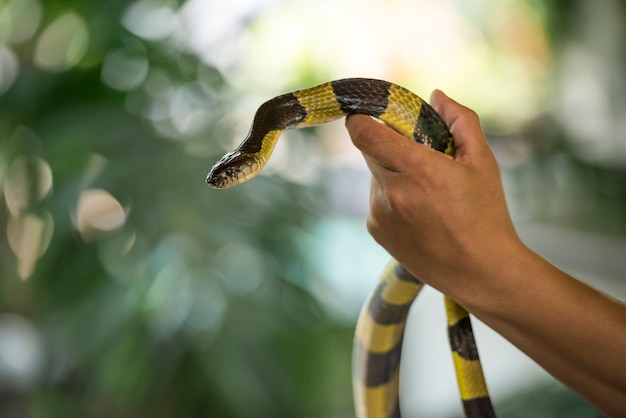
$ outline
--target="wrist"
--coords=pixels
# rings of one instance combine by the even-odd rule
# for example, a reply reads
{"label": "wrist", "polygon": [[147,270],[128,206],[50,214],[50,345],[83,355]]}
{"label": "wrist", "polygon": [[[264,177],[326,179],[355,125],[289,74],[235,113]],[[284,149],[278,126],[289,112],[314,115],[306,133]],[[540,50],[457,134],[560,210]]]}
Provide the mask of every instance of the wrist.
{"label": "wrist", "polygon": [[513,239],[507,239],[492,245],[489,249],[483,248],[479,254],[469,254],[465,256],[469,259],[465,264],[464,269],[458,273],[458,280],[446,280],[453,285],[448,289],[439,289],[463,306],[470,312],[479,317],[501,317],[511,310],[513,304],[527,304],[530,296],[527,292],[537,289],[538,285],[535,280],[542,275],[538,273],[530,278],[528,273],[531,266],[538,270],[543,267],[545,260],[525,245],[516,235]]}

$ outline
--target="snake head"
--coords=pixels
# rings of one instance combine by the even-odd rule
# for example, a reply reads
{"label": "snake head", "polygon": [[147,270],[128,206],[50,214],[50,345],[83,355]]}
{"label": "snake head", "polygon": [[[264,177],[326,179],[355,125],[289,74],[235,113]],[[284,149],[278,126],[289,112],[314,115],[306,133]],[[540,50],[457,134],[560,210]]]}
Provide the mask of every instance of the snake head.
{"label": "snake head", "polygon": [[208,175],[206,181],[209,186],[216,189],[225,189],[239,184],[251,179],[259,173],[263,165],[258,156],[238,151],[234,151],[225,155],[222,159],[215,164]]}

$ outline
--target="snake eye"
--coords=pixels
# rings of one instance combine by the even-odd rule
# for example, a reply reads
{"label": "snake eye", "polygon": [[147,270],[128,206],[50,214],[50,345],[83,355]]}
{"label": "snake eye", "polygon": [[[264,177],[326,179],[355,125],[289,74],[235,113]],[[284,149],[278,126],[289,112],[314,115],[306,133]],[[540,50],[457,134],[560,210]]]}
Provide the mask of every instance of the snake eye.
{"label": "snake eye", "polygon": [[255,157],[249,154],[242,154],[241,152],[235,151],[224,156],[212,169],[208,175],[206,181],[209,186],[213,188],[220,189],[231,187],[244,182],[252,178],[260,171],[258,162]]}

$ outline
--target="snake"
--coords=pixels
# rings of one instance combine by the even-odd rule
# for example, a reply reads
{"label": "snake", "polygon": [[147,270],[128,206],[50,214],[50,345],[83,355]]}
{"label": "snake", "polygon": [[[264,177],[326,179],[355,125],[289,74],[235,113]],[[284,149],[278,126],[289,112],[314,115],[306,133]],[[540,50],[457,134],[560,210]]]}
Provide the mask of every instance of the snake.
{"label": "snake", "polygon": [[[333,81],[278,96],[263,103],[256,112],[249,134],[235,150],[226,154],[211,169],[206,179],[207,184],[213,189],[225,189],[246,182],[260,173],[268,160],[281,134],[286,130],[320,125],[353,114],[365,114],[380,120],[405,137],[449,155],[454,156],[454,140],[445,123],[434,109],[417,95],[405,88],[387,81],[363,78],[348,78]],[[352,381],[355,411],[358,418],[401,418],[399,393],[402,346],[409,309],[425,285],[393,258],[382,273],[378,282],[363,305],[356,324],[352,360]],[[444,295],[448,336],[462,407],[467,418],[484,418],[495,417],[472,329],[470,315],[461,305]]]}

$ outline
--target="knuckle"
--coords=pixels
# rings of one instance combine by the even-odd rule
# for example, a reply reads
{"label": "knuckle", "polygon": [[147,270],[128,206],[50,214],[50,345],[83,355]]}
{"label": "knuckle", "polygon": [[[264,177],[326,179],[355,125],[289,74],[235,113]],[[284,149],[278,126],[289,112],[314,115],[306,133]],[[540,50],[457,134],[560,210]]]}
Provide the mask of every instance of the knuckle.
{"label": "knuckle", "polygon": [[468,108],[466,108],[466,110],[463,117],[464,117],[464,121],[467,126],[472,126],[480,128],[481,124],[481,122],[480,117],[478,113],[472,109]]}
{"label": "knuckle", "polygon": [[388,215],[385,206],[387,205],[381,205],[379,201],[375,199],[371,201],[370,208],[370,212],[367,221],[368,231],[371,233],[376,230],[381,229],[381,223],[384,225],[385,219]]}
{"label": "knuckle", "polygon": [[407,196],[402,190],[392,189],[388,191],[386,197],[386,201],[389,211],[397,217],[401,219],[406,219],[411,211]]}
{"label": "knuckle", "polygon": [[465,116],[466,118],[471,120],[478,121],[480,120],[480,118],[477,112],[472,109],[466,107],[465,110]]}

